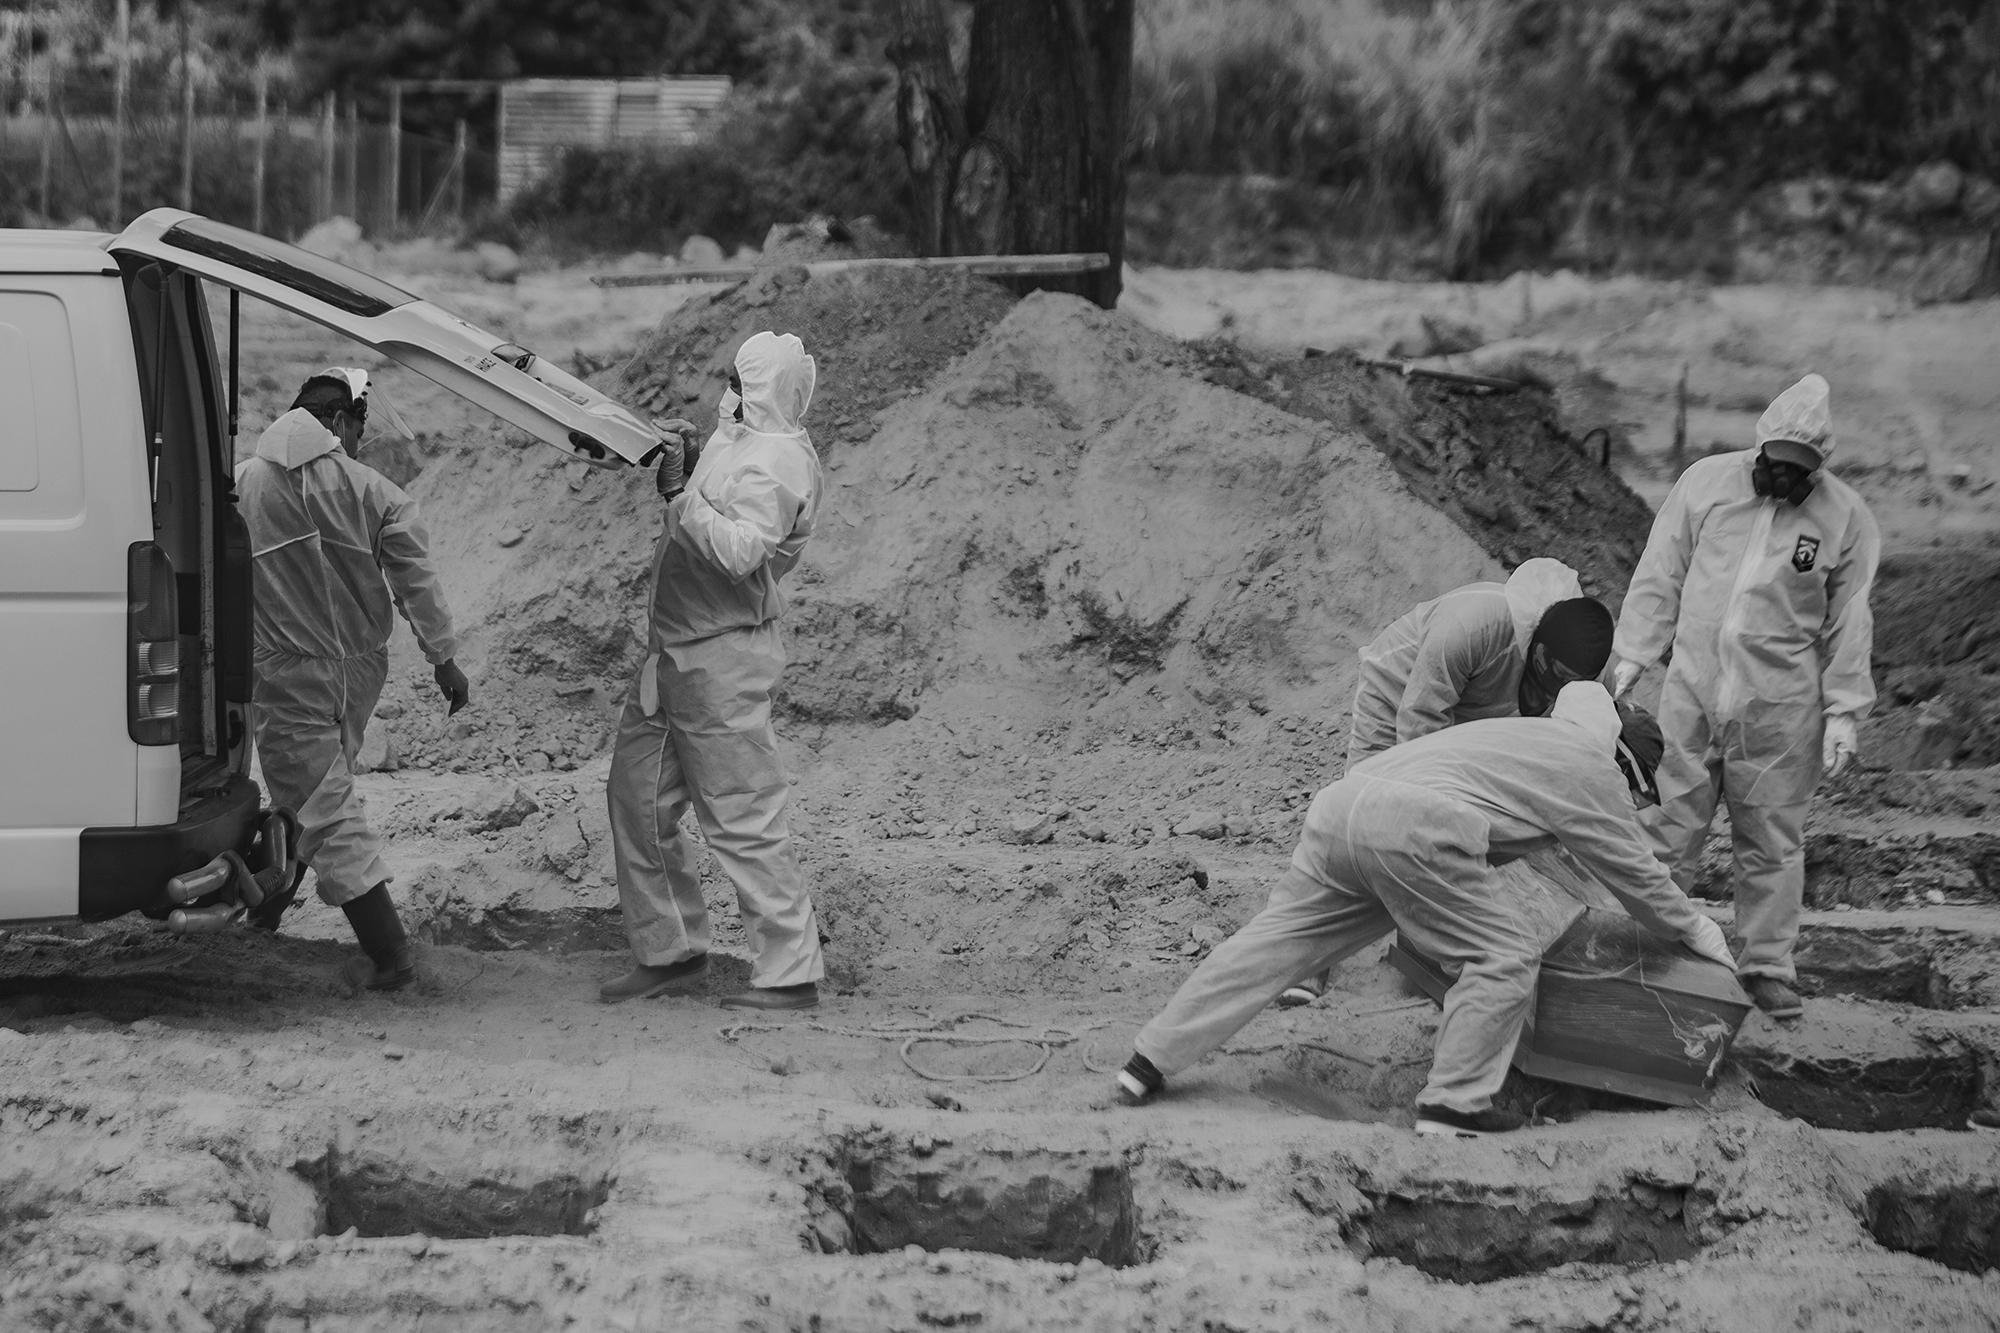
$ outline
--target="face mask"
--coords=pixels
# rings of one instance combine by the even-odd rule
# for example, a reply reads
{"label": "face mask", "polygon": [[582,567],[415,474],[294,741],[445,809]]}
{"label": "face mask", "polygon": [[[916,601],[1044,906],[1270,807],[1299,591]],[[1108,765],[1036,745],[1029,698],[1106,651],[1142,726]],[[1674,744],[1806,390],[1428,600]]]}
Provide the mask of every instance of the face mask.
{"label": "face mask", "polygon": [[718,405],[718,426],[727,421],[741,423],[743,411],[743,401],[738,393],[733,389],[726,389]]}
{"label": "face mask", "polygon": [[1753,490],[1759,497],[1769,497],[1797,506],[1803,504],[1812,494],[1815,484],[1812,472],[1796,464],[1779,462],[1770,458],[1766,452],[1760,449],[1752,469]]}
{"label": "face mask", "polygon": [[1564,665],[1559,664],[1548,652],[1546,644],[1531,643],[1528,662],[1523,671],[1517,691],[1517,707],[1522,717],[1542,717],[1550,715],[1561,691],[1566,685],[1586,678]]}
{"label": "face mask", "polygon": [[1517,692],[1517,706],[1521,717],[1546,717],[1554,706],[1559,685],[1538,671],[1531,665],[1523,672]]}

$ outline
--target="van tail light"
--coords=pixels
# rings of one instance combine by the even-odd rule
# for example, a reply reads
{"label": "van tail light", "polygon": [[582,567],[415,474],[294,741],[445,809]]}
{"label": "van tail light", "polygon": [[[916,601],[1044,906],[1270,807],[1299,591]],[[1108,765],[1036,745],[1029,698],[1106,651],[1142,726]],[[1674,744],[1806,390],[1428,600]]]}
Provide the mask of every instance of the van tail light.
{"label": "van tail light", "polygon": [[156,542],[141,542],[130,545],[128,556],[128,733],[140,745],[163,745],[179,742],[179,617],[175,574],[170,558]]}

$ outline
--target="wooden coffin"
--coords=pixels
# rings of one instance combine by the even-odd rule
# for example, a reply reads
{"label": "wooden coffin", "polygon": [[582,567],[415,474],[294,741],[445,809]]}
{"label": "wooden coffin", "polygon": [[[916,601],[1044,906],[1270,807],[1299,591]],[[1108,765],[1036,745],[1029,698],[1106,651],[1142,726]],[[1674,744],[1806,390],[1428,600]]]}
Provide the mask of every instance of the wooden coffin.
{"label": "wooden coffin", "polygon": [[[1694,1105],[1705,1097],[1751,1004],[1728,967],[1696,956],[1682,946],[1653,938],[1622,913],[1593,908],[1583,912],[1545,952],[1529,1021],[1512,1063],[1528,1075],[1673,1105]],[[1398,935],[1389,952],[1389,963],[1435,1000],[1441,1001],[1452,980],[1436,962],[1415,951]]]}

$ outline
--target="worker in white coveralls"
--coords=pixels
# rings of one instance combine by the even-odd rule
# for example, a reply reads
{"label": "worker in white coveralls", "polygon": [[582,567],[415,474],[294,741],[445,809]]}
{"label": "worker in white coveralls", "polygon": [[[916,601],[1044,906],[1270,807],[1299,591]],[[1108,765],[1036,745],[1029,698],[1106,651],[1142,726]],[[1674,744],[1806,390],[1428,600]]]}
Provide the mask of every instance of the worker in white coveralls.
{"label": "worker in white coveralls", "polygon": [[1757,448],[1698,459],[1677,480],[1657,517],[1624,603],[1615,643],[1614,692],[1622,696],[1671,647],[1658,713],[1666,739],[1659,812],[1650,828],[1655,849],[1684,887],[1691,886],[1719,795],[1726,801],[1731,823],[1740,976],[1755,1005],[1778,1020],[1802,1016],[1793,955],[1804,892],[1803,823],[1820,777],[1839,775],[1857,756],[1857,724],[1873,704],[1871,590],[1881,550],[1878,526],[1856,491],[1823,468],[1834,447],[1827,381],[1810,373],[1775,398],[1756,425]]}
{"label": "worker in white coveralls", "polygon": [[[354,988],[401,989],[415,976],[414,954],[388,888],[391,878],[380,840],[369,827],[353,779],[354,760],[388,675],[388,645],[396,609],[408,620],[452,714],[469,702],[469,683],[454,661],[456,639],[416,504],[402,489],[356,458],[368,411],[369,378],[360,368],[332,368],[308,378],[288,410],[260,435],[255,453],[235,470],[238,499],[252,542],[254,581],[254,739],[272,804],[291,808],[300,820],[300,857],[316,872],[319,897],[346,914],[366,958],[351,960],[343,972]],[[273,930],[298,889],[297,880],[251,913],[253,923]]]}
{"label": "worker in white coveralls", "polygon": [[1721,928],[1696,910],[1649,850],[1636,820],[1636,806],[1652,799],[1659,728],[1640,710],[1621,711],[1601,684],[1584,681],[1563,686],[1550,717],[1476,720],[1419,737],[1364,760],[1313,799],[1291,865],[1257,916],[1211,954],[1134,1040],[1134,1054],[1117,1077],[1119,1094],[1136,1105],[1160,1092],[1166,1079],[1222,1045],[1290,982],[1350,955],[1394,929],[1457,976],[1444,999],[1432,1069],[1415,1108],[1419,1133],[1470,1136],[1518,1128],[1523,1118],[1494,1104],[1531,1007],[1542,953],[1539,938],[1509,899],[1489,888],[1490,867],[1560,842],[1622,902],[1643,929],[1733,967]]}
{"label": "worker in white coveralls", "polygon": [[[1598,678],[1609,660],[1612,625],[1610,614],[1598,603],[1582,596],[1578,574],[1561,561],[1539,556],[1523,562],[1504,583],[1482,581],[1465,585],[1411,609],[1362,649],[1347,751],[1348,768],[1390,747],[1458,723],[1484,718],[1546,715],[1563,683]],[[1310,1003],[1326,991],[1330,977],[1324,972],[1287,988],[1277,999],[1282,1008]]]}
{"label": "worker in white coveralls", "polygon": [[669,501],[655,554],[646,657],[623,708],[609,781],[608,800],[621,905],[637,966],[599,990],[606,1002],[660,995],[705,972],[711,933],[693,846],[679,821],[692,808],[713,854],[732,883],[754,956],[749,990],[723,999],[726,1008],[793,1009],[815,1006],[824,971],[817,918],[787,825],[788,785],[771,726],[772,695],[787,660],[778,624],[787,604],[779,582],[797,563],[816,522],[823,492],[822,467],[802,422],[815,389],[815,362],[795,335],[760,332],[739,348],[717,425],[679,492],[677,459],[663,457],[659,485]]}

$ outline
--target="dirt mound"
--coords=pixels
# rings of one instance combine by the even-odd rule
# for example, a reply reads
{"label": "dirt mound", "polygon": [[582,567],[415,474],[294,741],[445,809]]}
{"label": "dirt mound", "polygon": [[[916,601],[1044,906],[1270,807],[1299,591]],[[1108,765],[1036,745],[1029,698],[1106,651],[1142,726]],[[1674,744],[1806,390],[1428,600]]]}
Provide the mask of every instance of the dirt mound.
{"label": "dirt mound", "polygon": [[2000,671],[2000,551],[1962,550],[1900,551],[1884,557],[1871,603],[1875,618],[1873,670],[1878,692],[1877,713],[1865,736],[1864,754],[1874,761],[1910,768],[1967,767],[2000,764],[2000,699],[1995,687]]}
{"label": "dirt mound", "polygon": [[829,523],[813,548],[796,602],[791,707],[817,720],[856,719],[906,712],[954,682],[974,679],[1044,690],[1049,713],[1118,726],[1157,712],[1159,699],[1193,700],[1212,716],[1282,706],[1344,711],[1355,648],[1416,599],[1493,571],[1471,540],[1406,488],[1369,444],[1202,382],[1185,348],[1072,298],[1037,293],[1025,300],[947,376],[884,417],[878,435],[835,461]]}
{"label": "dirt mound", "polygon": [[[428,671],[399,636],[396,674],[381,712],[390,766],[532,771],[573,768],[605,750],[643,643],[643,600],[660,510],[648,473],[586,470],[537,445],[506,446],[496,434],[452,447],[439,445],[414,487],[425,512],[475,679],[478,707],[446,723],[435,707]],[[809,424],[823,455],[872,435],[877,413],[928,383],[1011,309],[1014,298],[993,284],[963,275],[876,271],[815,277],[797,267],[777,268],[674,310],[608,382],[609,391],[645,411],[694,418],[706,434],[735,347],[752,332],[769,327],[799,333],[818,360],[819,386]]]}
{"label": "dirt mound", "polygon": [[814,276],[801,265],[770,268],[754,278],[674,311],[604,387],[615,397],[637,408],[694,421],[705,434],[714,428],[714,409],[739,344],[764,328],[798,334],[817,361],[818,382],[808,426],[823,457],[841,443],[868,438],[878,412],[925,386],[955,358],[969,350],[1013,306],[1014,298],[994,282],[961,274],[895,270],[855,271]]}
{"label": "dirt mound", "polygon": [[1412,491],[1451,517],[1493,557],[1510,567],[1534,556],[1554,556],[1578,570],[1586,590],[1616,608],[1643,548],[1653,515],[1648,505],[1602,462],[1601,440],[1579,438],[1573,423],[1604,418],[1586,376],[1566,375],[1509,392],[1494,392],[1422,377],[1406,378],[1345,350],[1290,359],[1264,357],[1230,342],[1210,341],[1198,346],[1211,380],[1366,439],[1383,452]]}
{"label": "dirt mound", "polygon": [[[673,313],[615,377],[610,389],[652,411],[697,416],[713,402],[730,349],[758,327],[798,331],[821,362],[812,424],[830,467],[828,513],[796,579],[787,706],[793,718],[829,724],[906,717],[960,684],[974,687],[941,714],[976,727],[995,710],[994,687],[1023,690],[1024,729],[1154,734],[1166,723],[1202,735],[1239,710],[1339,720],[1348,706],[1354,649],[1415,601],[1498,570],[1448,517],[1410,491],[1363,435],[1304,420],[1205,381],[1203,361],[1186,347],[1075,300],[1039,295],[1018,304],[992,284],[952,275],[882,272],[818,278],[781,268]],[[568,769],[602,751],[643,641],[643,595],[659,506],[646,475],[585,473],[546,450],[484,446],[444,451],[417,481],[482,689],[481,707],[447,724],[435,716],[422,666],[411,662],[389,694],[394,764]],[[1274,731],[1276,752],[1288,755],[1296,735]]]}

